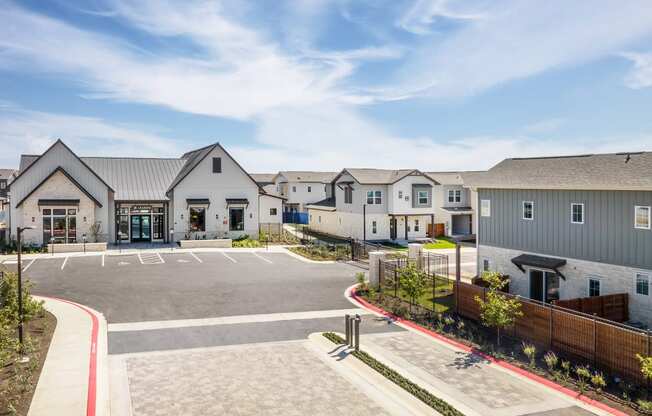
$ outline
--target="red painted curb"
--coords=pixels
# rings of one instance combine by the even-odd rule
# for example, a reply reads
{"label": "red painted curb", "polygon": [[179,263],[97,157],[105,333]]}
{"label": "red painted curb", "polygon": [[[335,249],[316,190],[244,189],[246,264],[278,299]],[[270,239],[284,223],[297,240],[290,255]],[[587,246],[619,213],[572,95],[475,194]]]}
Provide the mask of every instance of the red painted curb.
{"label": "red painted curb", "polygon": [[491,356],[483,352],[446,337],[440,334],[425,328],[413,322],[397,316],[379,307],[368,302],[357,294],[357,288],[353,287],[348,291],[348,296],[365,308],[369,310],[390,318],[394,321],[418,331],[438,340],[453,346],[466,352],[475,354],[503,368],[516,373],[533,381],[543,385],[577,400],[616,416],[628,416],[627,414],[611,407],[603,403],[590,398],[538,375],[532,373],[505,361]]}
{"label": "red painted curb", "polygon": [[70,304],[79,308],[86,312],[91,318],[92,323],[90,356],[88,384],[87,401],[87,407],[86,416],[95,416],[96,412],[97,380],[97,343],[99,328],[99,322],[96,314],[84,306],[68,300],[46,296],[40,296]]}

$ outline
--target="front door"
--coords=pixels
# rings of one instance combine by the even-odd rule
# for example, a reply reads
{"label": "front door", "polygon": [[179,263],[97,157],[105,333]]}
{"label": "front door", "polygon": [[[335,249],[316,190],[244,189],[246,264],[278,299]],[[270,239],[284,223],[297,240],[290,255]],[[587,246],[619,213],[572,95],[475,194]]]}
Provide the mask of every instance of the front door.
{"label": "front door", "polygon": [[530,269],[529,273],[530,281],[530,298],[536,300],[543,302],[550,303],[555,300],[559,300],[559,277],[556,273]]}
{"label": "front door", "polygon": [[396,218],[392,217],[390,219],[390,237],[392,240],[396,240],[397,236],[397,222]]}
{"label": "front door", "polygon": [[151,241],[151,215],[131,215],[131,241],[136,242]]}

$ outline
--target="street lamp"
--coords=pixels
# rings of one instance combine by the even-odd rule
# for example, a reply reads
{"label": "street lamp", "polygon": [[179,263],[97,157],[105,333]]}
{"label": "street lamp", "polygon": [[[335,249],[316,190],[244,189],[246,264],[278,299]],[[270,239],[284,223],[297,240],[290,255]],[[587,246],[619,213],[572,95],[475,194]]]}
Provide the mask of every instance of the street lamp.
{"label": "street lamp", "polygon": [[[31,230],[35,228],[34,226],[27,226],[25,227],[18,227],[17,230],[17,261],[18,283],[18,303],[19,325],[18,329],[19,337],[20,352],[22,355],[24,351],[23,336],[23,323],[24,321],[22,293],[22,247],[21,236],[24,230]],[[22,362],[26,362],[30,359],[28,357],[24,357],[20,359]]]}

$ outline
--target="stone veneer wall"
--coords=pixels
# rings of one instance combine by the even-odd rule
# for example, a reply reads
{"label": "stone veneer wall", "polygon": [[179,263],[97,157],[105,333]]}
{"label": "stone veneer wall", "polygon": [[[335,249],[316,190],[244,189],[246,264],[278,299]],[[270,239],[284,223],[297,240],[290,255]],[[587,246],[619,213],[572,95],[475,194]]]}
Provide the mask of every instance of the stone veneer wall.
{"label": "stone veneer wall", "polygon": [[[652,280],[652,271],[628,267],[567,258],[567,264],[559,270],[565,276],[567,280],[560,279],[560,299],[568,299],[588,296],[588,277],[593,277],[601,280],[601,295],[624,293],[629,294],[630,316],[631,320],[643,322],[652,327],[652,296],[644,296],[635,294],[635,277],[637,272],[647,273]],[[525,297],[529,297],[529,274],[521,272],[510,260],[521,254],[535,254],[516,250],[480,245],[478,249],[478,268],[483,268],[483,259],[488,259],[490,263],[490,269],[510,276],[510,292]]]}
{"label": "stone veneer wall", "polygon": [[[21,206],[22,214],[18,226],[35,226],[37,229],[25,231],[25,241],[36,244],[43,244],[43,235],[42,208],[56,208],[54,207],[38,207],[38,199],[80,199],[80,206],[60,207],[61,208],[73,208],[77,209],[77,225],[77,238],[80,242],[82,234],[86,233],[91,242],[90,228],[95,220],[95,203],[82,192],[61,172],[57,172],[44,184],[33,193]],[[103,229],[107,224],[102,224]]]}

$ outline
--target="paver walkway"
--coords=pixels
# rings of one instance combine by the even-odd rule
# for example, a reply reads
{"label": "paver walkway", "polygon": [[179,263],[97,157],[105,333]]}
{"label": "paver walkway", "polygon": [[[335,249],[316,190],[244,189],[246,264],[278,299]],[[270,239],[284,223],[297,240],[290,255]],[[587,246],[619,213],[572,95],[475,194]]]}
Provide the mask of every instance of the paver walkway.
{"label": "paver walkway", "polygon": [[190,415],[308,415],[312,416],[343,415],[378,416],[407,414],[400,410],[388,411],[381,397],[369,397],[357,382],[335,370],[332,364],[327,364],[327,354],[317,354],[308,340],[273,343],[267,343],[162,352],[130,354],[111,356],[112,400],[112,413],[137,416],[153,416],[179,414]]}
{"label": "paver walkway", "polygon": [[402,369],[411,375],[411,379],[452,404],[468,416],[477,415],[532,415],[536,414],[578,416],[598,414],[588,410],[579,402],[529,380],[516,375],[490,363],[477,355],[464,352],[414,332],[401,332],[399,333],[364,335],[361,342],[363,349],[395,369]]}

